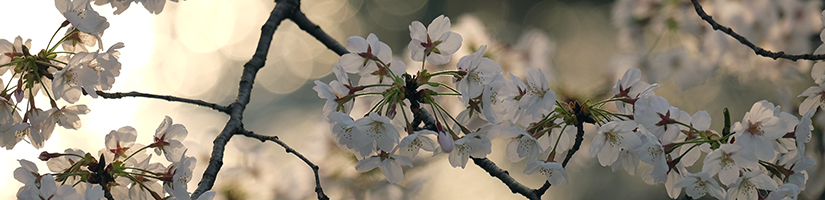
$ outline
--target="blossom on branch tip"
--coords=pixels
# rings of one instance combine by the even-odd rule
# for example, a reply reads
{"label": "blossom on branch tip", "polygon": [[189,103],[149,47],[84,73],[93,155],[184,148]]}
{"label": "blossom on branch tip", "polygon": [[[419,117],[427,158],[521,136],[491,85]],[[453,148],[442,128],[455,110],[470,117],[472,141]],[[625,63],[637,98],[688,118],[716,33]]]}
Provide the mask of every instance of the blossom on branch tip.
{"label": "blossom on branch tip", "polygon": [[161,178],[163,182],[164,193],[165,192],[170,194],[174,197],[178,199],[190,199],[189,193],[187,190],[187,185],[189,181],[193,178],[193,171],[195,167],[197,161],[195,157],[190,157],[186,156],[186,150],[181,155],[181,157],[177,160],[180,162],[174,162],[168,166],[165,173],[161,174]]}
{"label": "blossom on branch tip", "polygon": [[[105,52],[96,52],[95,58],[86,66],[97,72],[98,80],[95,89],[102,90],[110,90],[115,81],[115,78],[119,76],[122,64],[118,61],[120,53],[118,50],[125,46],[123,42],[119,42],[114,44]],[[93,98],[97,98],[96,92],[91,92],[89,93]]]}
{"label": "blossom on branch tip", "polygon": [[554,91],[550,89],[546,78],[541,69],[528,68],[525,73],[526,79],[526,88],[519,88],[523,90],[524,94],[519,101],[519,108],[523,110],[525,114],[534,118],[544,117],[542,115],[547,115],[555,109],[556,105],[556,95]]}
{"label": "blossom on branch tip", "polygon": [[173,120],[169,116],[165,116],[164,120],[162,122],[156,130],[156,134],[154,136],[154,142],[150,145],[155,147],[155,152],[157,155],[161,155],[161,151],[165,155],[166,159],[171,162],[176,162],[176,158],[181,158],[182,153],[186,151],[186,147],[184,146],[182,142],[186,137],[188,133],[187,129],[181,124],[173,124]]}
{"label": "blossom on branch tip", "polygon": [[326,99],[325,104],[323,109],[324,113],[328,115],[329,113],[336,112],[350,113],[355,101],[352,98],[348,97],[350,90],[342,83],[337,80],[330,81],[330,84],[325,84],[319,80],[315,80],[315,86],[313,88],[317,93],[320,98]]}
{"label": "blossom on branch tip", "polygon": [[653,96],[642,98],[635,102],[634,120],[638,123],[643,126],[660,140],[662,144],[669,144],[675,141],[681,132],[680,130],[681,126],[675,123],[681,118],[682,112],[677,108],[669,105],[668,101],[664,97]]}
{"label": "blossom on branch tip", "polygon": [[421,62],[425,60],[434,65],[442,65],[448,63],[450,59],[450,55],[456,52],[461,47],[462,38],[460,35],[450,30],[451,25],[449,17],[445,17],[444,15],[441,15],[436,18],[425,28],[421,22],[417,21],[413,21],[409,27],[411,40],[408,47],[411,53],[412,60]]}
{"label": "blossom on branch tip", "polygon": [[633,106],[637,100],[644,97],[655,96],[653,90],[659,86],[657,83],[652,85],[645,82],[641,81],[641,70],[634,68],[632,68],[627,70],[621,79],[616,82],[618,83],[614,86],[613,90],[615,97],[622,98],[622,101],[617,101],[616,104],[618,111],[624,114],[632,114],[635,110]]}
{"label": "blossom on branch tip", "polygon": [[54,74],[54,81],[51,83],[54,99],[63,99],[69,103],[73,103],[77,102],[82,94],[81,90],[85,90],[86,93],[91,94],[95,94],[95,85],[98,84],[98,77],[96,72],[91,68],[87,67],[95,56],[93,53],[80,52],[73,55],[69,61],[67,66]]}
{"label": "blossom on branch tip", "polygon": [[794,184],[790,183],[786,183],[782,185],[777,188],[779,189],[770,192],[767,197],[766,200],[796,200],[800,192],[801,192],[800,187]]}
{"label": "blossom on branch tip", "polygon": [[729,186],[736,181],[740,174],[740,168],[759,169],[756,160],[749,160],[742,156],[741,147],[735,144],[722,144],[719,148],[707,155],[703,163],[702,171],[706,172],[711,176],[719,174],[719,180],[725,185]]}
{"label": "blossom on branch tip", "polygon": [[502,72],[501,66],[490,59],[483,56],[486,49],[486,45],[483,45],[474,53],[470,55],[462,57],[457,64],[457,70],[464,76],[458,77],[454,77],[453,81],[456,85],[457,89],[462,93],[461,100],[466,105],[468,104],[469,100],[481,96],[485,86],[490,84],[496,76],[501,74]]}
{"label": "blossom on branch tip", "polygon": [[356,145],[362,147],[367,146],[372,147],[376,147],[380,150],[387,151],[391,151],[395,145],[400,139],[400,134],[396,128],[391,123],[391,119],[388,117],[380,115],[374,112],[370,112],[366,117],[356,120],[352,125],[359,130],[364,132],[364,134],[357,134],[355,139]]}
{"label": "blossom on branch tip", "polygon": [[348,37],[346,47],[349,53],[342,55],[339,59],[339,63],[347,73],[363,73],[369,66],[380,65],[379,61],[384,63],[389,64],[392,59],[392,52],[390,47],[386,44],[378,40],[377,36],[371,33],[366,39],[359,36]]}
{"label": "blossom on branch tip", "polygon": [[81,127],[81,123],[80,119],[78,115],[82,114],[86,114],[90,112],[86,105],[72,105],[68,106],[64,106],[61,108],[52,108],[46,111],[38,117],[44,117],[44,119],[40,120],[41,124],[36,125],[35,127],[39,128],[39,132],[44,135],[44,139],[49,139],[55,127],[55,125],[59,125],[67,129],[72,129],[76,130]]}
{"label": "blossom on branch tip", "polygon": [[730,200],[738,199],[741,200],[756,200],[760,198],[759,190],[774,191],[778,189],[777,183],[771,179],[768,175],[763,172],[759,171],[744,171],[742,176],[738,177],[735,182],[731,185],[729,185],[726,197],[725,199]]}
{"label": "blossom on branch tip", "polygon": [[568,181],[568,176],[564,167],[560,164],[556,162],[534,161],[528,163],[523,173],[526,174],[533,174],[539,171],[543,175],[545,175],[547,179],[550,184],[555,185],[560,184],[563,180],[566,184]]}
{"label": "blossom on branch tip", "polygon": [[639,157],[641,161],[651,165],[652,169],[649,172],[652,178],[654,184],[657,184],[666,182],[667,176],[668,171],[670,171],[667,163],[666,154],[665,150],[662,145],[659,141],[656,136],[648,132],[641,124],[637,126],[637,132],[641,133],[642,137],[640,137],[642,145],[637,148],[636,152]]}
{"label": "blossom on branch tip", "polygon": [[756,103],[751,107],[750,111],[746,113],[742,121],[734,123],[731,131],[736,139],[736,144],[742,147],[743,156],[751,160],[755,160],[754,158],[761,160],[770,160],[775,157],[772,141],[781,137],[787,133],[787,124],[777,116],[775,114],[775,105],[765,100],[763,100]]}
{"label": "blossom on branch tip", "polygon": [[55,0],[55,5],[58,10],[72,25],[74,27],[81,31],[95,36],[99,38],[103,33],[105,29],[110,26],[105,17],[100,16],[97,12],[93,10],[89,1],[90,0]]}
{"label": "blossom on branch tip", "polygon": [[430,152],[434,151],[438,148],[433,140],[425,135],[437,135],[437,133],[429,130],[421,130],[409,135],[401,140],[398,145],[398,155],[407,157],[411,160],[417,155],[420,149],[423,149]]}
{"label": "blossom on branch tip", "polygon": [[713,179],[705,172],[701,172],[696,174],[689,173],[683,178],[675,184],[675,188],[685,188],[687,195],[693,198],[699,198],[709,194],[713,197],[719,199],[725,198],[725,190]]}
{"label": "blossom on branch tip", "polygon": [[594,157],[598,156],[599,163],[603,166],[615,163],[618,160],[621,149],[628,149],[635,148],[642,144],[640,139],[633,130],[638,126],[634,121],[612,121],[603,125],[599,128],[598,133],[594,138],[590,146],[590,152],[589,150],[590,157]]}
{"label": "blossom on branch tip", "polygon": [[508,159],[512,162],[518,162],[526,158],[529,160],[536,160],[538,157],[540,152],[543,152],[545,148],[541,146],[536,138],[523,129],[513,125],[500,125],[502,131],[505,132],[502,136],[506,138],[511,138],[510,141],[506,147],[505,154]]}
{"label": "blossom on branch tip", "polygon": [[470,156],[477,158],[481,158],[485,157],[491,153],[491,144],[490,140],[486,135],[488,131],[492,128],[492,125],[488,125],[483,128],[479,131],[468,134],[463,137],[459,139],[454,141],[454,146],[453,150],[449,154],[449,161],[451,166],[464,168]]}
{"label": "blossom on branch tip", "polygon": [[105,156],[107,163],[111,163],[112,161],[127,157],[136,149],[132,149],[137,137],[137,131],[133,127],[129,126],[119,128],[118,130],[113,130],[105,136]]}

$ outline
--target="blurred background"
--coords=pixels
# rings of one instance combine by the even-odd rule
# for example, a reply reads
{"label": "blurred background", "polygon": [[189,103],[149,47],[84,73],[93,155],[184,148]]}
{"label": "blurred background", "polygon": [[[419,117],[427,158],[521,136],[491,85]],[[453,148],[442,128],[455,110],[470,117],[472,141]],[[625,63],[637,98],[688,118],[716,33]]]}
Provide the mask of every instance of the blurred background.
{"label": "blurred background", "polygon": [[[472,53],[479,45],[488,45],[488,55],[507,71],[521,77],[525,67],[541,68],[560,100],[601,100],[610,97],[614,83],[629,68],[642,68],[645,81],[663,85],[655,91],[675,106],[691,114],[706,109],[714,119],[711,129],[722,130],[722,108],[729,107],[733,121],[739,121],[755,102],[765,99],[782,106],[783,111],[795,114],[802,99],[795,97],[814,83],[810,75],[811,62],[778,60],[753,56],[749,49],[704,25],[686,0],[544,1],[459,0],[439,1],[417,0],[303,0],[301,6],[307,17],[344,45],[348,36],[366,36],[372,32],[392,48],[395,59],[404,60],[408,66],[420,66],[408,59],[409,25],[413,20],[427,24],[441,13],[451,18],[453,30],[464,37],[463,47],[446,66],[428,66],[432,69],[453,69],[459,57]],[[379,169],[363,174],[354,169],[356,160],[352,153],[335,145],[331,140],[329,126],[323,119],[321,108],[324,102],[312,88],[314,79],[328,82],[333,79],[331,68],[339,57],[287,20],[278,27],[265,67],[259,72],[244,119],[245,127],[260,134],[276,135],[320,166],[324,191],[333,199],[524,199],[471,162],[463,169],[450,167],[444,155],[430,157],[423,153],[414,160],[414,168],[404,168],[405,178],[399,185],[388,184]],[[111,23],[101,40],[106,48],[117,42],[124,42],[126,47],[120,50],[123,66],[112,92],[135,91],[200,99],[225,105],[235,99],[242,66],[253,54],[263,23],[274,6],[273,1],[253,0],[222,1],[196,0],[176,3],[168,2],[160,15],[151,15],[138,4],[116,17],[108,5],[94,8]],[[81,117],[84,126],[76,131],[59,128],[42,150],[21,142],[12,150],[0,150],[0,189],[0,199],[11,199],[22,184],[11,178],[12,171],[19,166],[17,158],[37,162],[41,173],[49,172],[44,162],[35,161],[40,151],[61,152],[67,148],[79,148],[91,153],[103,148],[104,135],[123,126],[134,126],[138,132],[138,143],[147,144],[165,114],[190,130],[185,144],[199,161],[189,190],[196,187],[211,152],[212,141],[229,118],[225,115],[203,107],[144,98],[112,100],[83,97],[80,103],[86,103],[93,112]],[[223,168],[213,190],[218,191],[218,199],[315,199],[313,172],[302,162],[276,145],[242,137],[233,137],[226,149]],[[717,19],[766,49],[791,53],[811,53],[820,45],[822,2],[798,0],[719,1],[703,1],[707,11]],[[613,172],[589,157],[588,147],[596,127],[589,126],[582,148],[567,167],[570,183],[551,186],[543,199],[668,199],[664,185],[646,185],[639,175],[632,176],[622,171]],[[64,19],[50,1],[5,1],[0,2],[0,18],[5,19],[0,38],[12,41],[17,35],[32,39],[33,49],[44,48],[52,33]],[[507,140],[493,140],[493,153],[488,157],[522,183],[536,189],[545,181],[544,175],[522,175],[526,161],[512,163],[503,156]],[[808,188],[799,195],[803,199],[821,199],[824,186],[823,167],[819,164],[809,169]],[[822,164],[824,117],[816,116],[816,129],[807,154]],[[455,106],[450,108],[458,113],[462,108]]]}

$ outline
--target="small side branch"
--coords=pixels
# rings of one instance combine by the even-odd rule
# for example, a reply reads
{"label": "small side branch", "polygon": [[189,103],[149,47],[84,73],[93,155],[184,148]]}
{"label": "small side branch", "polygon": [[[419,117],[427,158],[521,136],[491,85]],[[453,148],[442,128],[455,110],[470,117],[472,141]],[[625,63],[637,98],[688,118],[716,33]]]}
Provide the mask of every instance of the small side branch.
{"label": "small side branch", "polygon": [[[566,167],[569,161],[572,157],[579,149],[583,140],[584,131],[583,124],[584,123],[580,122],[576,125],[577,131],[575,142],[573,147],[569,150],[567,155],[566,155],[565,159],[562,163],[562,167]],[[539,196],[541,196],[548,190],[551,185],[548,180],[543,186],[538,189],[535,190],[534,193]]]}
{"label": "small side branch", "polygon": [[697,0],[691,0],[692,3],[697,14],[705,21],[712,26],[713,29],[721,31],[732,37],[741,43],[750,48],[758,55],[771,58],[775,60],[779,58],[782,58],[794,61],[801,59],[804,60],[821,60],[825,59],[825,54],[787,54],[781,51],[779,52],[775,52],[769,51],[757,46],[742,36],[733,31],[731,28],[722,25],[713,20],[712,17],[707,14]]}
{"label": "small side branch", "polygon": [[534,190],[527,187],[521,184],[510,176],[508,171],[500,169],[495,163],[486,158],[477,158],[471,157],[474,163],[486,171],[492,176],[497,178],[507,185],[511,192],[520,194],[531,200],[537,200],[541,199],[541,195],[537,195]]}
{"label": "small side branch", "polygon": [[300,28],[308,33],[314,37],[328,48],[340,56],[344,54],[348,53],[347,49],[326,33],[317,25],[311,22],[302,11],[296,10],[290,17],[291,20],[297,24]]}
{"label": "small side branch", "polygon": [[96,94],[106,99],[120,99],[124,97],[142,97],[147,98],[160,99],[175,102],[180,102],[192,104],[210,108],[224,113],[228,113],[228,107],[200,100],[191,99],[179,97],[168,95],[160,95],[144,93],[134,91],[126,93],[117,92],[113,93],[109,93],[101,91],[96,91]]}
{"label": "small side branch", "polygon": [[315,180],[316,184],[315,191],[319,200],[327,200],[329,199],[324,193],[320,182],[319,167],[311,162],[311,161],[300,153],[295,150],[287,145],[287,144],[280,140],[278,136],[267,136],[256,134],[254,132],[243,129],[241,129],[235,134],[240,134],[248,137],[257,139],[262,142],[271,141],[276,143],[281,146],[285,149],[287,153],[293,154],[304,162],[312,169],[315,176]]}

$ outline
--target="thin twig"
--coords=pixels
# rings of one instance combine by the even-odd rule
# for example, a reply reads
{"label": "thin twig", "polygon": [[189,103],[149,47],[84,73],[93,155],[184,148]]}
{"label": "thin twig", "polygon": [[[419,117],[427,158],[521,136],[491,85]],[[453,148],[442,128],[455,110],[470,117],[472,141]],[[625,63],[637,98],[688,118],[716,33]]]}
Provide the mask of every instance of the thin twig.
{"label": "thin twig", "polygon": [[319,200],[327,200],[329,199],[324,193],[320,182],[319,167],[311,162],[311,161],[300,153],[295,150],[287,145],[287,144],[280,140],[278,136],[267,136],[256,134],[254,132],[243,129],[239,129],[235,134],[240,134],[248,137],[257,139],[261,141],[261,142],[270,141],[274,142],[281,146],[285,149],[287,153],[291,153],[300,159],[312,168],[315,178],[316,184],[315,191]]}
{"label": "thin twig", "polygon": [[201,180],[198,184],[198,187],[192,195],[192,199],[196,199],[202,194],[212,188],[223,163],[222,159],[226,145],[233,135],[242,128],[242,121],[243,113],[247,104],[249,103],[253,84],[257,73],[264,66],[266,59],[275,31],[282,21],[288,17],[291,13],[300,8],[300,2],[297,0],[281,0],[276,5],[271,12],[269,17],[261,29],[261,35],[253,56],[244,66],[236,100],[228,107],[230,118],[221,132],[213,142],[213,148],[207,168],[204,172]]}
{"label": "thin twig", "polygon": [[106,99],[119,99],[125,97],[142,97],[147,98],[160,99],[175,102],[180,102],[192,104],[210,108],[221,112],[228,113],[228,107],[200,100],[191,99],[166,95],[160,95],[144,93],[134,91],[126,93],[117,92],[113,93],[109,93],[101,91],[96,91],[96,94]]}
{"label": "thin twig", "polygon": [[735,32],[730,28],[722,25],[713,20],[712,17],[707,14],[697,0],[691,0],[697,14],[705,21],[711,25],[714,30],[719,30],[723,32],[732,37],[741,43],[750,48],[758,55],[771,58],[775,60],[778,58],[782,58],[787,59],[794,61],[801,59],[806,60],[821,60],[825,59],[825,54],[787,54],[782,51],[776,52],[769,51],[757,46],[748,40],[744,37],[740,35]]}
{"label": "thin twig", "polygon": [[300,28],[308,33],[314,37],[328,48],[340,56],[348,53],[347,49],[326,33],[317,25],[311,22],[301,10],[295,10],[293,14],[290,17],[291,20],[297,24]]}

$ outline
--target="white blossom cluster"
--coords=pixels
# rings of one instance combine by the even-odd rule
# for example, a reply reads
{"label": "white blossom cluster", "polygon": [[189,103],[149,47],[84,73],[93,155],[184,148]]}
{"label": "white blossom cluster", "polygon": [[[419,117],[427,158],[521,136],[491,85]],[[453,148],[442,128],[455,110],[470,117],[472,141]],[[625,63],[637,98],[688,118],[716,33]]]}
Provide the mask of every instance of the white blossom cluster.
{"label": "white blossom cluster", "polygon": [[[96,200],[104,198],[104,194],[108,193],[115,199],[190,199],[190,195],[187,189],[187,183],[192,180],[196,159],[186,155],[187,148],[181,143],[189,133],[182,124],[174,124],[171,118],[166,116],[157,129],[152,143],[145,145],[136,143],[137,131],[129,126],[114,130],[105,136],[105,147],[94,154],[78,149],[67,149],[62,153],[55,153],[43,152],[38,158],[47,162],[50,173],[41,174],[33,162],[26,160],[19,160],[21,166],[14,171],[14,178],[25,184],[18,190],[17,197],[22,200],[57,199],[73,200],[77,199]],[[155,155],[163,155],[170,164],[166,165],[156,161],[151,161],[152,155],[143,150],[154,149]],[[214,198],[215,192],[208,192],[198,198],[200,200],[207,200]]]}
{"label": "white blossom cluster", "polygon": [[[561,161],[570,150],[579,125],[586,123],[596,124],[598,130],[589,148],[590,157],[596,157],[602,166],[611,166],[614,172],[621,167],[631,175],[638,173],[647,184],[664,184],[669,196],[676,199],[684,187],[687,194],[695,199],[707,195],[719,199],[773,199],[794,198],[806,187],[807,171],[816,161],[804,156],[805,146],[810,139],[813,128],[811,118],[817,107],[825,104],[821,99],[825,70],[818,62],[812,75],[820,86],[814,86],[799,96],[809,96],[800,109],[801,118],[780,111],[780,107],[764,100],[754,104],[741,121],[726,125],[722,132],[710,129],[711,118],[707,111],[699,111],[692,115],[669,104],[665,98],[657,96],[654,91],[659,85],[641,81],[641,70],[633,68],[627,70],[613,88],[614,97],[598,102],[560,102],[540,69],[527,68],[523,79],[512,74],[504,75],[500,65],[485,56],[486,46],[482,45],[473,54],[460,58],[453,70],[430,72],[422,66],[416,74],[408,74],[404,63],[393,59],[390,47],[371,34],[365,39],[356,35],[347,40],[348,54],[343,55],[333,69],[337,78],[328,84],[316,80],[314,88],[326,102],[324,106],[326,121],[330,123],[333,139],[339,146],[353,151],[359,161],[355,170],[366,172],[379,167],[390,183],[400,183],[404,176],[402,165],[412,167],[412,161],[421,149],[438,154],[448,154],[450,166],[464,168],[470,156],[481,159],[492,153],[491,140],[499,137],[510,141],[504,150],[508,159],[514,163],[527,159],[524,174],[542,173],[552,185],[565,182],[569,179]],[[441,15],[426,27],[417,21],[409,25],[411,40],[408,46],[413,60],[438,65],[449,64],[449,56],[460,47],[462,36],[450,31],[450,19]],[[350,116],[355,99],[361,96],[381,96],[368,113],[356,120]],[[449,114],[436,100],[436,96],[453,96],[460,99],[466,109],[456,115]],[[413,117],[420,109],[426,109],[433,116],[435,127],[421,128]],[[451,76],[454,88],[448,83],[435,82],[429,79],[436,76]],[[691,172],[687,168],[692,166],[706,153],[700,172]],[[615,102],[617,112],[601,109],[608,102]],[[357,73],[362,77],[356,86],[347,74]],[[397,116],[400,108],[404,118]]]}
{"label": "white blossom cluster", "polygon": [[[56,125],[69,129],[77,129],[82,126],[78,115],[90,113],[90,109],[84,105],[71,105],[78,101],[82,95],[87,94],[94,98],[98,97],[96,91],[103,91],[111,89],[116,77],[120,76],[121,64],[118,60],[120,55],[119,49],[125,47],[122,42],[116,43],[104,51],[101,40],[103,33],[109,26],[108,21],[92,8],[90,0],[55,0],[55,8],[67,19],[59,26],[58,30],[68,26],[65,33],[54,45],[35,53],[32,49],[31,39],[24,41],[19,35],[12,43],[5,39],[0,39],[0,76],[8,72],[12,73],[12,78],[6,82],[0,80],[0,120],[0,146],[10,150],[19,142],[25,140],[36,148],[42,148],[45,141],[49,139]],[[152,13],[157,14],[161,12],[166,1],[148,0],[117,0],[94,0],[96,6],[111,3],[113,7],[118,7],[114,14],[121,14],[132,2],[141,3]],[[49,98],[50,105],[49,109],[37,107],[33,98],[39,93]],[[61,99],[70,105],[59,106],[56,101]],[[89,51],[96,46],[97,50]]]}

